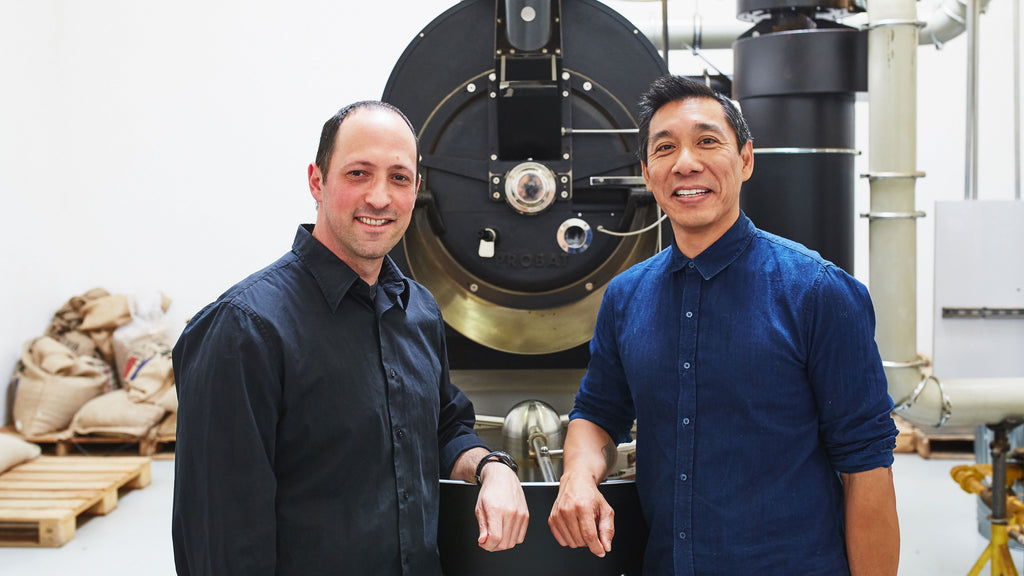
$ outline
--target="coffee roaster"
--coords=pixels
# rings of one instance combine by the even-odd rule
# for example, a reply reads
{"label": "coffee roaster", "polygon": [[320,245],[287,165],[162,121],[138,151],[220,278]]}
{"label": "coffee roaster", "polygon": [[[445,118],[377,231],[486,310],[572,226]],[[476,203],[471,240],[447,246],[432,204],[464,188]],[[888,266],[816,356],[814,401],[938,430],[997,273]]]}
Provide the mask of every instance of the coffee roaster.
{"label": "coffee roaster", "polygon": [[595,0],[466,0],[436,18],[412,41],[394,68],[382,97],[402,109],[420,132],[423,183],[410,229],[392,255],[403,269],[434,292],[448,325],[450,362],[453,370],[509,370],[586,368],[589,341],[604,288],[614,275],[656,252],[657,231],[621,236],[653,223],[658,208],[644,188],[635,151],[635,104],[648,83],[668,70],[649,41],[616,12]]}

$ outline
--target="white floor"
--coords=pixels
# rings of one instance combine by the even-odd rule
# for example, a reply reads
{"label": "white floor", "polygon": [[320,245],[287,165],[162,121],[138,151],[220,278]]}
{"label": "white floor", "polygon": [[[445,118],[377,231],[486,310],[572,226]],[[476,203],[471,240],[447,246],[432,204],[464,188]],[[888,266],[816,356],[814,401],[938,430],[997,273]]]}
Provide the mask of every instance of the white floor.
{"label": "white floor", "polygon": [[[61,549],[28,549],[0,548],[0,573],[4,576],[170,576],[174,574],[172,549],[169,534],[173,480],[173,461],[153,461],[152,466],[152,483],[147,488],[127,493],[109,516],[92,518],[80,526],[74,538]],[[902,551],[899,575],[904,576],[966,575],[985,548],[987,541],[977,534],[975,498],[963,492],[948,475],[952,466],[966,462],[951,460],[925,460],[914,454],[897,454],[894,469],[901,529]],[[1019,571],[1022,565],[1022,553],[1016,551],[1012,554]],[[989,574],[987,565],[982,574]]]}

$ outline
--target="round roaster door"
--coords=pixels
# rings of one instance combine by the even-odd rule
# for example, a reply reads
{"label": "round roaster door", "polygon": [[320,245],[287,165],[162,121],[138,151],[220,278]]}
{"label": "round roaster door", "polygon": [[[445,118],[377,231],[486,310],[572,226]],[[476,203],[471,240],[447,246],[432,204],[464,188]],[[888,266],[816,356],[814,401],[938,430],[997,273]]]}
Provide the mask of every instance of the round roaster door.
{"label": "round roaster door", "polygon": [[404,271],[433,291],[447,323],[461,335],[490,349],[521,355],[551,354],[583,345],[590,339],[605,286],[613,276],[657,251],[657,231],[623,237],[606,233],[636,231],[654,222],[658,208],[642,184],[636,153],[636,102],[651,81],[668,71],[652,45],[633,25],[605,5],[591,0],[468,0],[459,3],[429,24],[409,45],[390,76],[382,98],[403,110],[419,132],[423,181],[410,229],[392,255]]}

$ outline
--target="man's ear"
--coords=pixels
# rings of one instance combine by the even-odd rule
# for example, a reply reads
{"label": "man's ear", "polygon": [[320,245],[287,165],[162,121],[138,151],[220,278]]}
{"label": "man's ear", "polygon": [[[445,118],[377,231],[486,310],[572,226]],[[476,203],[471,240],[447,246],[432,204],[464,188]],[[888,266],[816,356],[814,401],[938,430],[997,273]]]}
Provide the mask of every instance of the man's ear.
{"label": "man's ear", "polygon": [[315,163],[310,163],[307,170],[309,187],[311,194],[318,204],[322,202],[323,188],[323,181],[321,172],[319,168]]}
{"label": "man's ear", "polygon": [[746,181],[751,177],[754,164],[754,155],[752,149],[752,140],[748,140],[744,145],[740,152],[741,159],[743,164],[742,169],[743,178],[742,181]]}

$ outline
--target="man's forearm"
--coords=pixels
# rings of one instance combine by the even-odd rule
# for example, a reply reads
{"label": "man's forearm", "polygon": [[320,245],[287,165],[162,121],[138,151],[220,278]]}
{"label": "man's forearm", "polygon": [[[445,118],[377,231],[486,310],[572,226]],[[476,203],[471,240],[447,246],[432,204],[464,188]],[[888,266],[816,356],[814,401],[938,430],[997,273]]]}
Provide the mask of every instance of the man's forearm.
{"label": "man's forearm", "polygon": [[868,471],[842,475],[846,501],[846,545],[852,576],[896,576],[899,558],[900,538],[891,468],[878,468]]}
{"label": "man's forearm", "polygon": [[617,458],[617,447],[609,435],[602,428],[591,422],[581,419],[575,419],[570,422],[563,448],[564,468],[566,474],[586,475],[593,477],[596,483],[603,481],[614,466]]}
{"label": "man's forearm", "polygon": [[451,474],[451,478],[457,480],[461,480],[468,483],[475,483],[475,478],[476,468],[482,458],[486,456],[489,452],[486,448],[480,447],[474,447],[467,450],[460,455],[456,461]]}

